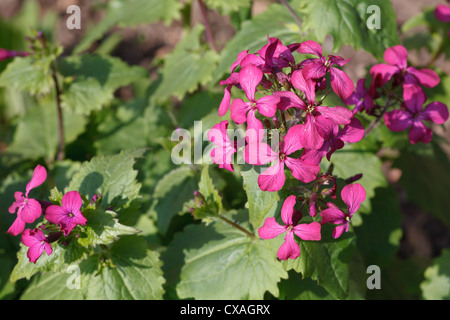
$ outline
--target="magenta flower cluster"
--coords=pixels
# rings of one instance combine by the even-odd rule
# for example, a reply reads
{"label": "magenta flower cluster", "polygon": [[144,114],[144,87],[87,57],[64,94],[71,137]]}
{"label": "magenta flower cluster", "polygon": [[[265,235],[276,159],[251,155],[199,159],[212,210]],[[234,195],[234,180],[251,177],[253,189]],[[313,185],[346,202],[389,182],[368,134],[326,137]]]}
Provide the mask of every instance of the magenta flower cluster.
{"label": "magenta flower cluster", "polygon": [[[64,194],[61,202],[61,206],[38,200],[29,197],[30,191],[44,183],[47,177],[47,170],[42,166],[38,164],[35,168],[31,179],[26,186],[25,195],[20,191],[14,193],[15,201],[9,208],[9,213],[13,214],[16,213],[17,217],[6,233],[16,236],[21,234],[22,243],[29,248],[27,254],[29,261],[35,263],[45,250],[47,255],[52,255],[52,247],[51,242],[56,241],[61,235],[68,236],[76,225],[85,225],[87,221],[80,210],[83,204],[80,194],[76,191],[71,191]],[[58,230],[54,233],[54,228],[48,228],[52,230],[47,237],[43,231],[47,231],[47,226],[43,224],[39,227],[32,229],[25,229],[26,224],[34,223],[42,214],[43,212],[46,220],[51,224],[57,226]]]}
{"label": "magenta flower cluster", "polygon": [[[285,199],[281,212],[282,225],[273,217],[267,218],[258,232],[261,239],[270,239],[286,232],[285,241],[277,253],[280,260],[295,259],[300,255],[300,248],[295,239],[294,235],[303,240],[321,240],[321,223],[332,223],[338,225],[333,233],[333,237],[338,238],[344,231],[348,231],[349,221],[365,197],[364,187],[356,183],[345,186],[342,191],[342,199],[349,206],[346,214],[330,203],[320,214],[322,222],[300,223],[301,211],[293,209],[298,201],[309,204],[309,213],[314,218],[317,213],[317,203],[329,196],[336,198],[336,179],[330,174],[320,173],[320,163],[325,156],[329,161],[335,150],[343,148],[345,142],[352,143],[362,140],[365,130],[361,123],[347,107],[323,105],[324,98],[332,91],[343,100],[349,99],[353,92],[354,84],[347,74],[339,68],[349,61],[339,56],[331,55],[325,56],[320,45],[313,41],[284,45],[279,39],[268,37],[268,43],[255,53],[250,53],[246,50],[239,53],[237,59],[231,66],[231,75],[220,84],[225,86],[224,95],[219,107],[219,116],[224,116],[229,110],[231,120],[238,125],[246,125],[245,138],[239,141],[233,141],[228,134],[228,121],[224,120],[214,126],[208,133],[208,138],[215,145],[210,154],[212,161],[220,167],[234,172],[233,161],[236,153],[241,149],[246,163],[257,166],[271,165],[259,174],[257,182],[261,190],[269,192],[277,192],[286,185],[286,168],[294,178],[303,183],[311,185],[311,192],[303,192],[301,196],[291,195]],[[231,93],[233,87],[242,90],[245,97],[232,100]],[[304,59],[298,63],[294,57],[295,52],[303,55]],[[325,94],[319,99],[317,98],[321,92]]]}

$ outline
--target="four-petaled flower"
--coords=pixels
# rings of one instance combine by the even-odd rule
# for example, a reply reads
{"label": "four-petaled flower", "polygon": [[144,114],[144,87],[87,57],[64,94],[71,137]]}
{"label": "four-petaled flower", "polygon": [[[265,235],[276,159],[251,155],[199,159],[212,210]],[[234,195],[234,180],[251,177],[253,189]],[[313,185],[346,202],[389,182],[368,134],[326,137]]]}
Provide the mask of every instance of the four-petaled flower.
{"label": "four-petaled flower", "polygon": [[375,86],[380,87],[384,85],[395,75],[399,77],[399,82],[404,84],[404,86],[410,84],[418,86],[421,85],[428,88],[434,87],[439,84],[440,79],[437,73],[430,69],[424,68],[420,70],[407,65],[407,61],[408,53],[405,47],[401,45],[397,45],[393,47],[387,48],[384,53],[384,60],[389,64],[377,64],[371,67],[370,74],[376,83]]}
{"label": "four-petaled flower", "polygon": [[15,236],[19,234],[23,231],[25,227],[25,223],[32,223],[39,218],[42,212],[42,208],[40,203],[36,200],[28,197],[29,193],[32,189],[37,187],[43,183],[47,177],[47,173],[45,168],[39,164],[35,168],[31,179],[26,186],[25,197],[22,192],[14,192],[15,201],[8,209],[9,213],[13,214],[17,211],[17,217],[7,232],[8,233]]}
{"label": "four-petaled flower", "polygon": [[409,139],[412,144],[415,144],[420,141],[427,143],[431,141],[432,137],[432,130],[423,123],[423,121],[430,121],[438,124],[442,124],[449,118],[449,113],[446,105],[440,102],[435,101],[427,104],[423,110],[423,105],[426,100],[426,96],[423,90],[419,87],[413,85],[405,86],[403,94],[405,103],[405,108],[402,110],[395,110],[388,112],[384,115],[384,120],[388,128],[392,131],[402,131],[410,128],[409,133]]}
{"label": "four-petaled flower", "polygon": [[298,137],[300,131],[303,130],[303,125],[299,124],[290,128],[283,140],[279,142],[279,152],[272,150],[268,144],[261,142],[250,143],[245,147],[244,158],[247,163],[255,165],[263,165],[272,162],[272,165],[259,175],[258,180],[258,184],[261,190],[268,191],[279,191],[283,186],[285,182],[284,164],[290,169],[294,178],[306,183],[313,181],[316,177],[320,170],[319,166],[306,163],[303,160],[287,156],[303,148]]}
{"label": "four-petaled flower", "polygon": [[279,249],[277,255],[280,260],[295,259],[300,256],[301,250],[294,238],[294,234],[303,240],[310,240],[319,241],[321,238],[321,227],[320,223],[315,221],[310,223],[297,224],[301,217],[301,215],[298,211],[294,210],[296,199],[295,195],[288,196],[283,204],[281,211],[281,218],[284,224],[284,225],[279,224],[274,217],[266,218],[262,227],[257,230],[261,239],[272,239],[281,234],[286,232],[284,242]]}
{"label": "four-petaled flower", "polygon": [[59,225],[66,236],[70,233],[75,226],[80,225],[85,225],[87,220],[83,215],[80,209],[83,203],[82,199],[80,195],[77,191],[71,191],[66,193],[63,197],[61,202],[62,206],[52,205],[47,208],[45,212],[45,216],[48,221],[55,224]]}
{"label": "four-petaled flower", "polygon": [[52,247],[50,243],[40,228],[36,228],[32,230],[28,229],[24,230],[21,237],[22,243],[29,248],[27,252],[27,256],[30,262],[35,263],[45,250],[47,255],[52,255]]}
{"label": "four-petaled flower", "polygon": [[336,205],[330,202],[327,204],[328,208],[320,212],[320,216],[322,217],[321,223],[323,224],[328,223],[337,224],[332,233],[333,238],[338,238],[342,235],[344,231],[348,232],[351,219],[354,213],[359,209],[360,205],[366,198],[366,193],[363,187],[357,183],[347,185],[342,189],[341,193],[341,197],[343,201],[347,206],[347,212],[345,213],[339,209]]}
{"label": "four-petaled flower", "polygon": [[215,125],[214,125],[212,129],[208,131],[208,138],[216,147],[212,149],[210,155],[213,163],[218,164],[219,168],[223,168],[227,170],[232,172],[234,171],[233,164],[233,155],[236,151],[237,143],[231,141],[227,133],[228,121],[225,120]]}

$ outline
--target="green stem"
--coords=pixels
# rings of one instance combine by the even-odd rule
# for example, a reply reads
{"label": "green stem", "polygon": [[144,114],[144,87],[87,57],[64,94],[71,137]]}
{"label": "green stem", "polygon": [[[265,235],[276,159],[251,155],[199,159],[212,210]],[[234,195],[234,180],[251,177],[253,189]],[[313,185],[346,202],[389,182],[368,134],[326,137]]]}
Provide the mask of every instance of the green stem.
{"label": "green stem", "polygon": [[61,99],[62,91],[58,83],[56,67],[52,63],[51,68],[52,78],[54,83],[56,94],[56,101],[58,121],[58,150],[56,159],[61,162],[64,158],[64,151],[65,147],[64,140],[64,132],[63,117]]}
{"label": "green stem", "polygon": [[244,228],[232,221],[222,215],[218,215],[219,218],[223,221],[237,229],[243,232],[251,238],[254,239],[256,239],[255,235],[251,233],[251,232]]}

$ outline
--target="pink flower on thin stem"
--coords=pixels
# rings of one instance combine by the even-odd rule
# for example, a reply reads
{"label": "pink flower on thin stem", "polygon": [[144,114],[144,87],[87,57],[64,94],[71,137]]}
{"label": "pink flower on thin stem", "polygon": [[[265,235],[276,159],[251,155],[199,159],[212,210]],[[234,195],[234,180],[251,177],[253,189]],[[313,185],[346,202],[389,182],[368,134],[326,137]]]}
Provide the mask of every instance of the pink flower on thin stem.
{"label": "pink flower on thin stem", "polygon": [[352,112],[344,107],[338,106],[333,107],[319,106],[315,100],[316,93],[315,92],[315,83],[310,79],[306,79],[303,74],[302,70],[296,70],[292,75],[291,80],[293,86],[304,93],[307,104],[302,101],[295,101],[295,104],[300,106],[299,107],[306,111],[306,118],[304,124],[303,130],[300,132],[298,137],[303,146],[309,149],[318,149],[322,146],[324,139],[320,134],[318,130],[318,122],[320,122],[322,118],[316,118],[321,115],[326,119],[330,120],[337,124],[345,125],[351,122]]}
{"label": "pink flower on thin stem", "polygon": [[373,98],[370,90],[365,88],[365,78],[358,80],[355,92],[352,93],[348,98],[344,100],[344,103],[348,105],[356,105],[352,111],[353,115],[363,110],[368,111],[373,108],[374,104],[373,103]]}
{"label": "pink flower on thin stem", "polygon": [[301,43],[297,51],[303,54],[312,54],[317,56],[319,58],[308,59],[301,63],[303,67],[302,71],[305,79],[315,79],[319,81],[330,71],[330,80],[332,89],[341,99],[345,99],[349,97],[353,91],[354,85],[350,77],[346,73],[334,66],[343,67],[350,59],[344,59],[340,56],[328,55],[328,58],[323,56],[322,49],[320,45],[314,41],[309,40]]}
{"label": "pink flower on thin stem", "polygon": [[320,170],[319,166],[306,163],[300,159],[289,157],[288,156],[297,151],[303,148],[298,137],[300,131],[303,130],[303,125],[298,124],[290,128],[283,140],[279,142],[279,152],[273,150],[265,143],[259,142],[247,144],[244,154],[244,158],[247,163],[255,165],[262,165],[270,162],[273,164],[258,176],[258,184],[261,190],[266,191],[279,191],[283,186],[285,182],[285,177],[284,166],[286,165],[290,170],[295,178],[305,183],[313,181],[316,177]]}
{"label": "pink flower on thin stem", "polygon": [[82,214],[80,210],[83,203],[82,199],[80,195],[77,191],[71,191],[66,193],[63,197],[61,202],[62,206],[54,205],[49,206],[46,210],[45,215],[46,219],[50,222],[59,225],[66,236],[72,231],[72,229],[78,225],[85,225],[87,220]]}
{"label": "pink flower on thin stem", "polygon": [[219,168],[223,168],[227,170],[232,172],[234,171],[233,162],[233,156],[236,151],[237,143],[231,141],[228,135],[227,131],[228,125],[228,121],[225,120],[215,125],[212,129],[208,131],[208,139],[213,142],[216,147],[212,149],[210,155],[213,163],[218,164]]}
{"label": "pink flower on thin stem", "polygon": [[52,255],[52,247],[49,241],[45,236],[41,229],[37,228],[32,230],[28,229],[24,230],[21,237],[22,243],[29,248],[27,252],[27,256],[30,262],[35,263],[45,250],[47,255]]}
{"label": "pink flower on thin stem", "polygon": [[413,85],[407,85],[404,90],[403,95],[405,103],[405,108],[401,110],[395,110],[388,112],[384,115],[384,120],[388,128],[392,131],[402,131],[410,128],[409,133],[409,139],[412,144],[415,144],[420,141],[424,143],[429,143],[432,138],[432,131],[429,127],[425,126],[424,121],[429,121],[438,124],[442,124],[448,119],[449,115],[448,109],[446,105],[440,102],[432,102],[426,105],[423,110],[423,105],[426,100],[426,95],[422,89]]}
{"label": "pink flower on thin stem", "polygon": [[363,138],[365,130],[360,121],[356,118],[352,118],[351,122],[345,126],[340,130],[338,125],[327,119],[322,119],[320,115],[317,122],[318,126],[318,130],[321,136],[325,138],[322,147],[318,149],[305,149],[301,157],[301,159],[308,163],[319,165],[323,157],[326,156],[328,161],[330,161],[331,156],[335,151],[344,147],[344,142],[354,143],[359,141]]}
{"label": "pink flower on thin stem", "polygon": [[294,233],[301,239],[306,241],[310,240],[317,241],[321,240],[321,225],[317,222],[298,224],[302,214],[294,209],[296,201],[295,195],[292,195],[287,197],[283,204],[281,211],[281,218],[284,224],[284,225],[279,224],[274,217],[266,218],[262,227],[257,230],[261,239],[272,239],[281,234],[286,232],[284,242],[279,249],[276,256],[281,260],[294,259],[300,256],[301,252],[300,248],[294,237]]}
{"label": "pink flower on thin stem", "polygon": [[29,193],[32,189],[37,187],[41,185],[45,180],[47,176],[46,168],[38,164],[35,168],[31,179],[26,186],[25,197],[22,192],[15,192],[14,196],[16,201],[8,208],[9,213],[13,214],[17,211],[17,217],[11,226],[8,230],[7,233],[14,235],[14,236],[19,234],[23,231],[25,227],[25,223],[32,223],[39,218],[42,212],[42,207],[38,200],[33,199],[29,197]]}
{"label": "pink flower on thin stem", "polygon": [[344,231],[348,232],[351,219],[354,213],[359,209],[360,205],[366,198],[366,193],[363,187],[357,183],[347,185],[342,189],[341,193],[341,197],[343,201],[347,206],[347,212],[345,213],[341,210],[334,204],[330,202],[327,209],[323,210],[320,214],[322,218],[321,224],[330,223],[337,224],[332,233],[333,238],[337,239],[342,235]]}
{"label": "pink flower on thin stem", "polygon": [[370,74],[376,83],[376,87],[380,87],[387,83],[394,75],[399,77],[399,81],[405,85],[406,84],[421,85],[428,88],[433,87],[439,84],[440,79],[437,73],[431,69],[424,68],[420,70],[407,65],[407,61],[408,53],[405,47],[401,45],[397,45],[393,47],[387,48],[384,53],[384,60],[389,64],[377,64],[371,67]]}
{"label": "pink flower on thin stem", "polygon": [[247,129],[255,130],[257,132],[264,129],[262,122],[256,118],[256,110],[262,115],[266,117],[271,117],[275,116],[280,98],[274,95],[264,96],[256,100],[255,96],[256,88],[263,78],[263,72],[258,68],[252,65],[248,65],[239,71],[239,81],[240,85],[244,91],[246,96],[249,101],[245,101],[239,98],[235,99],[231,104],[230,111],[230,116],[232,120],[238,124],[241,124],[247,122]]}

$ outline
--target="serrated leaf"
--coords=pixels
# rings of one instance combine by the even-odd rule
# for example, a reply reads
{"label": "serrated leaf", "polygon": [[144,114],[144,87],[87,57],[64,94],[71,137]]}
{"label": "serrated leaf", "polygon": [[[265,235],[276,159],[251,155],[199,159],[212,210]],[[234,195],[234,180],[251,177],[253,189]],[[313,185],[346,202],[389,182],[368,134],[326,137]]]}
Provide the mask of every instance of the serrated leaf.
{"label": "serrated leaf", "polygon": [[248,201],[249,216],[249,220],[254,229],[256,229],[260,227],[263,221],[266,216],[273,216],[278,206],[278,203],[280,199],[278,192],[270,192],[261,190],[258,185],[257,180],[259,175],[254,166],[252,168],[246,171],[242,171],[241,174],[243,178],[243,187],[246,192]]}
{"label": "serrated leaf", "polygon": [[44,94],[49,93],[53,85],[52,79],[49,66],[50,61],[41,61],[37,60],[32,56],[25,57],[18,57],[8,64],[6,68],[0,76],[0,87],[6,87],[11,86],[20,90],[28,91],[32,94]]}
{"label": "serrated leaf", "polygon": [[[42,157],[46,159],[53,160],[57,151],[58,141],[58,125],[56,104],[53,101],[43,100],[39,106],[35,105],[28,109],[24,116],[17,126],[11,145],[7,148],[7,153],[12,156],[17,156],[28,159],[34,159]],[[64,139],[66,144],[75,140],[85,129],[86,120],[83,116],[74,114],[69,110],[63,110],[64,134]]]}
{"label": "serrated leaf", "polygon": [[[314,39],[320,43],[324,41],[326,35],[332,35],[334,40],[334,52],[338,51],[343,45],[347,45],[352,46],[355,50],[362,49],[372,54],[377,58],[382,60],[385,49],[399,43],[398,39],[396,19],[396,15],[389,0],[345,0],[337,1],[333,0],[317,1],[311,1],[301,0],[295,9],[304,14],[302,29],[310,32]],[[379,16],[372,17],[380,21],[380,29],[370,29],[367,25],[368,20],[377,12],[367,11],[370,6],[376,6],[379,10]]]}
{"label": "serrated leaf", "polygon": [[356,244],[353,232],[345,233],[336,240],[331,237],[331,232],[335,225],[322,225],[322,237],[321,241],[300,241],[300,245],[301,255],[297,259],[284,261],[283,264],[286,270],[294,270],[297,272],[302,273],[303,277],[309,277],[316,281],[337,299],[344,299],[347,297],[349,288],[349,264]]}
{"label": "serrated leaf", "polygon": [[195,172],[187,166],[183,166],[172,170],[161,178],[155,187],[153,196],[155,200],[154,209],[157,214],[157,226],[161,233],[165,234],[169,227],[171,221],[173,217],[188,210],[184,205],[194,197],[193,193],[198,187],[198,179],[195,175]]}
{"label": "serrated leaf", "polygon": [[[82,299],[91,300],[126,300],[130,299],[141,300],[150,300],[161,299],[164,292],[163,285],[165,280],[162,276],[161,265],[159,254],[147,249],[145,241],[139,237],[124,237],[112,245],[108,252],[111,264],[100,269],[98,274],[99,255],[94,255],[77,265],[80,269],[80,287],[71,289],[68,285],[75,280],[76,275],[63,270],[58,273],[49,273],[35,278],[20,298],[24,300],[78,300]],[[41,292],[46,292],[45,296]]]}
{"label": "serrated leaf", "polygon": [[140,183],[136,182],[137,171],[133,169],[136,158],[143,156],[145,150],[141,149],[125,151],[115,155],[103,156],[97,156],[93,158],[88,162],[82,163],[78,172],[74,174],[70,183],[65,192],[76,190],[89,199],[95,194],[101,194],[101,206],[105,209],[112,207],[114,211],[119,212],[120,209],[129,205],[131,201],[139,197]]}
{"label": "serrated leaf", "polygon": [[220,61],[214,73],[213,84],[222,79],[223,75],[230,72],[230,68],[232,64],[236,59],[239,52],[248,49],[250,53],[254,53],[268,43],[267,36],[279,38],[285,45],[292,43],[301,42],[301,37],[300,30],[292,16],[286,8],[280,4],[271,4],[265,11],[253,17],[250,21],[246,21],[242,24],[241,28],[226,45],[220,54]]}
{"label": "serrated leaf", "polygon": [[209,167],[207,164],[202,170],[199,185],[199,191],[205,198],[207,202],[214,206],[215,210],[214,210],[217,214],[221,213],[223,208],[222,204],[222,200],[214,186],[213,182],[209,174]]}
{"label": "serrated leaf", "polygon": [[142,24],[152,23],[161,20],[168,24],[179,16],[182,5],[178,0],[166,0],[162,1],[158,0],[113,0],[108,2],[108,6],[106,16],[88,32],[75,49],[73,53],[77,54],[89,48],[93,42],[99,39],[109,30],[116,25],[123,27],[128,26],[136,26]]}
{"label": "serrated leaf", "polygon": [[74,242],[70,242],[68,245],[64,245],[58,242],[52,243],[52,253],[48,256],[45,251],[42,254],[34,264],[30,262],[27,256],[27,252],[29,248],[22,244],[20,244],[20,249],[17,254],[18,261],[10,275],[10,281],[14,282],[20,279],[25,278],[29,280],[35,273],[58,272],[66,268],[69,264],[78,262],[87,257],[87,251],[83,248],[79,246]]}
{"label": "serrated leaf", "polygon": [[447,249],[442,251],[441,255],[433,260],[433,264],[425,270],[425,279],[420,285],[422,292],[423,298],[427,300],[450,300],[450,250]]}
{"label": "serrated leaf", "polygon": [[279,295],[277,284],[282,278],[287,278],[287,274],[283,269],[280,262],[274,257],[270,244],[262,240],[251,238],[241,231],[219,220],[207,226],[197,225],[189,225],[182,233],[178,235],[170,246],[168,250],[184,250],[184,264],[181,269],[180,280],[176,288],[179,298],[185,298],[226,300],[241,299],[263,299],[265,292],[269,292],[276,297]]}
{"label": "serrated leaf", "polygon": [[121,239],[112,245],[108,252],[108,257],[110,264],[105,266],[98,270],[99,256],[94,256],[80,264],[80,269],[82,270],[81,285],[81,289],[84,299],[89,300],[149,300],[162,299],[164,292],[163,285],[165,281],[161,268],[162,264],[158,253],[147,249],[147,245],[144,239],[140,237],[130,236]]}
{"label": "serrated leaf", "polygon": [[161,101],[166,99],[173,95],[181,100],[187,93],[192,93],[197,89],[199,85],[204,85],[210,82],[215,68],[219,58],[218,54],[212,50],[206,49],[201,45],[200,38],[204,30],[203,25],[197,24],[189,33],[185,35],[172,52],[165,58],[163,67],[161,72],[162,80],[155,92],[152,98],[155,101]]}
{"label": "serrated leaf", "polygon": [[71,79],[71,81],[67,82],[63,90],[62,101],[63,107],[68,108],[79,114],[88,114],[92,111],[101,109],[106,103],[110,102],[113,98],[114,91],[119,88],[139,79],[144,79],[148,76],[146,70],[137,66],[130,66],[120,59],[115,57],[85,54],[80,56],[71,56],[63,59],[58,62],[58,70],[63,76]]}
{"label": "serrated leaf", "polygon": [[117,214],[111,211],[98,209],[97,210],[91,209],[87,209],[83,210],[83,214],[87,221],[80,235],[77,239],[77,243],[84,247],[94,247],[98,245],[107,245],[117,240],[118,236],[131,235],[141,232],[135,228],[118,223]]}

